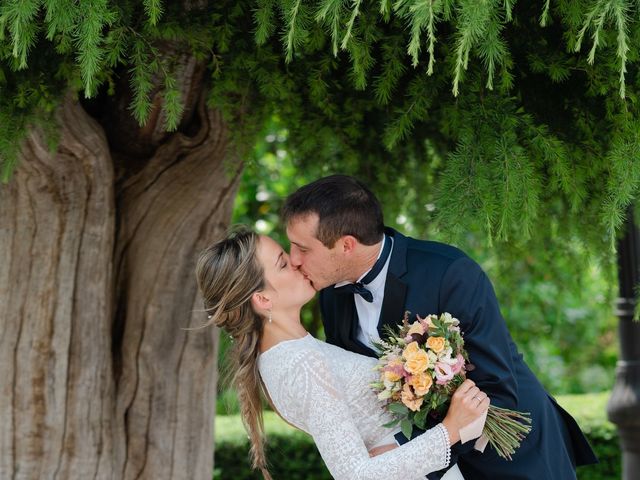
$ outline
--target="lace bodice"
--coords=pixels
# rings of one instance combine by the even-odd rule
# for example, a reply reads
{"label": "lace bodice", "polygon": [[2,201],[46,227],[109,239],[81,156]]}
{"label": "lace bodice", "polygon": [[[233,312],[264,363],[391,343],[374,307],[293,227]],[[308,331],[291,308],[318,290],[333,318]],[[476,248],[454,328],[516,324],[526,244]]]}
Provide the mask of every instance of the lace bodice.
{"label": "lace bodice", "polygon": [[449,463],[450,447],[446,430],[441,424],[400,447],[373,458],[369,458],[368,449],[384,443],[394,443],[391,430],[382,426],[392,420],[391,416],[381,408],[381,403],[368,385],[379,377],[374,367],[377,363],[375,359],[350,352],[307,335],[303,338],[281,342],[260,355],[258,361],[259,371],[273,403],[280,414],[289,422],[312,436],[333,478],[355,480],[403,480],[423,478],[428,473],[445,468]]}

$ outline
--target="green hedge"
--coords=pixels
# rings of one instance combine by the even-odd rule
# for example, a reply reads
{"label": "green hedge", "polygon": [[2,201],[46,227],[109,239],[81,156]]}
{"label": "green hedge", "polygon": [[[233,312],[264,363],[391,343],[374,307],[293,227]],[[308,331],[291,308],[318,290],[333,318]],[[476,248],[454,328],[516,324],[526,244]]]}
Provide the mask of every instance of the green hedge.
{"label": "green hedge", "polygon": [[[578,468],[578,480],[609,480],[621,478],[620,450],[615,426],[606,420],[605,408],[609,392],[594,394],[558,396],[558,402],[574,416],[587,436],[600,460],[600,465]],[[268,438],[267,456],[274,479],[299,480],[328,480],[332,478],[327,471],[310,437],[286,424],[272,412],[265,412],[265,422]],[[220,416],[215,420],[216,439],[214,479],[262,479],[261,475],[251,471],[248,460],[248,448],[247,437],[238,416]]]}

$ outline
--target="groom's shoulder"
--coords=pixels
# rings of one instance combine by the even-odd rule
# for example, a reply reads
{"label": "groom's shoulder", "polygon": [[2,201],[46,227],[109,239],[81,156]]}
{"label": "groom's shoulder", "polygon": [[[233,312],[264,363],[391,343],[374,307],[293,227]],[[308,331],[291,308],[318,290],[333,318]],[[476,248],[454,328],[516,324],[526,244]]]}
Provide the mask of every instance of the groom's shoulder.
{"label": "groom's shoulder", "polygon": [[430,279],[442,278],[446,275],[451,275],[455,277],[460,275],[467,276],[481,271],[481,267],[461,249],[449,244],[428,240],[420,240],[407,237],[406,250],[406,257],[407,273],[410,275],[415,275],[421,278],[425,275]]}
{"label": "groom's shoulder", "polygon": [[465,252],[455,246],[448,244],[431,240],[422,240],[407,236],[397,233],[397,238],[406,245],[407,256],[419,258],[425,257],[431,260],[438,260],[445,263],[450,263],[462,258],[469,258]]}
{"label": "groom's shoulder", "polygon": [[415,253],[441,257],[443,259],[453,261],[464,257],[468,257],[468,255],[460,249],[452,245],[440,242],[429,240],[421,240],[407,237],[408,240],[407,245],[407,250]]}

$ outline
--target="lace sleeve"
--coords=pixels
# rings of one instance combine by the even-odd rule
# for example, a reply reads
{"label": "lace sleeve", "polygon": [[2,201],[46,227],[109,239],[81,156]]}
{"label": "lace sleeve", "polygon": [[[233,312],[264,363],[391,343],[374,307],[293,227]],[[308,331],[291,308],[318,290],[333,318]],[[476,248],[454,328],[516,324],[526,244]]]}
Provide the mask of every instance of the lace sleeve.
{"label": "lace sleeve", "polygon": [[441,424],[422,435],[400,447],[375,457],[371,458],[344,401],[339,387],[335,382],[323,353],[318,351],[308,351],[303,355],[299,356],[293,367],[294,374],[286,376],[286,380],[280,385],[289,392],[282,392],[288,401],[285,409],[293,422],[299,424],[313,437],[318,449],[330,472],[335,479],[388,480],[406,480],[448,467],[450,455],[450,445],[446,429]]}

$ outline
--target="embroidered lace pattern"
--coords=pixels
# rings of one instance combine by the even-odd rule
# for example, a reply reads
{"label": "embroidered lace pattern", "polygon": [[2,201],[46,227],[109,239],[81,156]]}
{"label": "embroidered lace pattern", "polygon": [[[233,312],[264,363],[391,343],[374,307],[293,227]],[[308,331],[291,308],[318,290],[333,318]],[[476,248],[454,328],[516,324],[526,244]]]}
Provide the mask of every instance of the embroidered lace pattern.
{"label": "embroidered lace pattern", "polygon": [[448,467],[450,457],[449,434],[441,424],[402,446],[375,457],[370,457],[367,450],[380,444],[393,442],[390,429],[381,426],[393,419],[382,407],[374,392],[370,389],[369,384],[377,379],[378,374],[373,368],[377,363],[375,359],[350,352],[318,340],[309,335],[304,338],[282,342],[260,355],[258,361],[260,373],[274,405],[286,420],[312,436],[327,467],[335,479],[364,480],[395,480],[424,479],[425,474]]}

